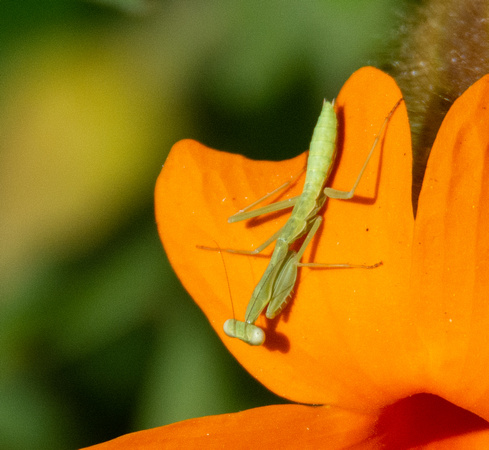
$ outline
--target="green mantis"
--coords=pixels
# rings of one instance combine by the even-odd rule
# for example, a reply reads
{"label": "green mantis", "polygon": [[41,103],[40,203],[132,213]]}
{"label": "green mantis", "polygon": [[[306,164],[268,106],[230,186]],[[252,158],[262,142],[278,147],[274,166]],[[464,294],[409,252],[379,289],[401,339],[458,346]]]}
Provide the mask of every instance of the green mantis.
{"label": "green mantis", "polygon": [[[300,263],[301,257],[320,226],[322,219],[319,213],[328,198],[339,199],[348,199],[352,198],[376,146],[390,118],[402,100],[402,97],[394,106],[384,120],[351,191],[341,191],[324,186],[330,175],[336,155],[337,118],[332,103],[324,101],[322,110],[312,136],[307,163],[306,175],[302,195],[250,211],[251,208],[290,183],[286,183],[252,204],[227,219],[230,223],[248,219],[267,213],[293,207],[292,213],[285,225],[253,251],[222,249],[227,252],[245,254],[258,254],[276,240],[276,244],[269,263],[263,275],[253,292],[246,311],[244,321],[229,318],[224,324],[224,331],[228,336],[237,338],[251,345],[262,345],[265,340],[265,332],[254,324],[262,312],[267,306],[266,317],[273,320],[285,307],[296,282],[298,266],[321,267],[375,268],[381,264],[368,265]],[[294,244],[305,235],[304,239],[297,251]]]}

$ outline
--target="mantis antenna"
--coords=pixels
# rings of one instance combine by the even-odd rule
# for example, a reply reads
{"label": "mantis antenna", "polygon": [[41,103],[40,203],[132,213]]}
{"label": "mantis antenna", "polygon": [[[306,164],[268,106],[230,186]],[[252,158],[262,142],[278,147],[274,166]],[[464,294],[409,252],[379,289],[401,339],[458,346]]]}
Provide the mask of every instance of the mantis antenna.
{"label": "mantis antenna", "polygon": [[255,325],[249,324],[244,328],[245,323],[235,319],[235,314],[234,303],[232,299],[232,294],[227,270],[222,251],[218,243],[214,240],[215,243],[221,257],[227,282],[229,295],[231,302],[231,304],[233,319],[227,319],[223,327],[225,333],[229,336],[234,337],[238,333],[245,334],[247,338],[247,342],[251,345],[259,346],[263,344],[265,340],[265,334],[263,330]]}

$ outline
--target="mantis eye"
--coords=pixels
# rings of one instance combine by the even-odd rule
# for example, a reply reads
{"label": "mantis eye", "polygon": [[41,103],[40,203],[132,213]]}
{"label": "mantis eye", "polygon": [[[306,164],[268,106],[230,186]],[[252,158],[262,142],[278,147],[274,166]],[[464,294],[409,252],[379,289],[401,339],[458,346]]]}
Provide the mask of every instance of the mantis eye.
{"label": "mantis eye", "polygon": [[248,343],[251,345],[258,346],[263,344],[265,340],[265,335],[264,331],[260,328],[254,325],[251,325],[252,329],[249,329],[247,335],[248,333]]}

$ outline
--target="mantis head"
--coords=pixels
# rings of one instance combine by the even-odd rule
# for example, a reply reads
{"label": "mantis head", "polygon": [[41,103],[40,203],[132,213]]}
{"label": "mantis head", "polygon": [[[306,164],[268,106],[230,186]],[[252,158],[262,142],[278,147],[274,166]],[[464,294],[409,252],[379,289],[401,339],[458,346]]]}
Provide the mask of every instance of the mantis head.
{"label": "mantis head", "polygon": [[250,345],[257,346],[262,345],[265,340],[265,334],[263,330],[255,325],[251,323],[235,320],[237,319],[228,319],[224,324],[223,328],[225,333],[230,337],[237,338]]}

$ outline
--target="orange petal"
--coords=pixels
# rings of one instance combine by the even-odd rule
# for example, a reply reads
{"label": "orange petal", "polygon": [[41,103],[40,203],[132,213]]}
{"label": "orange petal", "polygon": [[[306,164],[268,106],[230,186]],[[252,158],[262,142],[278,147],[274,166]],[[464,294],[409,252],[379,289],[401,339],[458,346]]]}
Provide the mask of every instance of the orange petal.
{"label": "orange petal", "polygon": [[489,121],[489,76],[486,76],[469,88],[454,104],[446,116],[433,147],[421,193],[416,226],[413,284],[413,306],[417,315],[416,324],[422,344],[426,389],[478,414],[489,420],[489,302],[487,298],[489,290]]}
{"label": "orange petal", "polygon": [[364,414],[333,407],[311,407],[300,405],[283,405],[258,408],[234,414],[228,414],[192,419],[166,426],[129,434],[89,448],[93,450],[128,449],[215,448],[253,448],[257,446],[262,449],[297,448],[300,441],[300,448],[318,448],[339,449],[349,448],[374,449],[382,448],[393,449],[421,448],[426,449],[448,449],[489,448],[489,432],[487,423],[478,417],[435,396],[429,395],[419,395],[398,402],[381,410],[379,414]]}
{"label": "orange petal", "polygon": [[[297,448],[297,442],[303,448],[324,448],[325,444],[330,448],[349,448],[363,443],[373,435],[377,417],[348,411],[321,407],[311,407],[300,405],[280,405],[253,409],[234,414],[227,414],[187,420],[167,426],[129,434],[89,448],[93,450],[126,449],[221,448],[246,449],[256,447],[264,449],[281,448]],[[361,448],[378,448],[372,442]]]}
{"label": "orange petal", "polygon": [[[358,269],[329,270],[301,269],[293,301],[277,319],[268,322],[261,316],[257,322],[267,333],[266,345],[257,349],[223,335],[222,323],[233,315],[227,284],[231,288],[237,318],[243,318],[249,297],[267,263],[267,258],[223,254],[229,279],[227,281],[220,253],[196,249],[196,244],[249,250],[263,242],[284,223],[289,213],[278,213],[244,223],[227,224],[227,217],[281,184],[299,171],[305,164],[305,154],[292,160],[279,162],[251,161],[239,156],[213,151],[193,141],[181,141],[174,146],[158,180],[156,188],[156,214],[159,232],[172,265],[186,288],[206,314],[225,344],[249,372],[276,393],[299,402],[338,404],[349,407],[374,409],[412,391],[409,381],[411,324],[402,317],[408,302],[408,279],[413,223],[410,193],[411,168],[410,135],[405,107],[402,103],[389,121],[385,137],[377,149],[359,186],[355,199],[348,201],[331,200],[326,209],[325,220],[304,260],[329,263],[371,264],[383,260],[384,266],[372,270]],[[385,118],[402,95],[392,78],[373,68],[365,68],[355,73],[346,84],[336,102],[340,125],[339,133],[340,157],[332,187],[350,189]],[[298,182],[285,195],[297,195],[301,189]]]}

